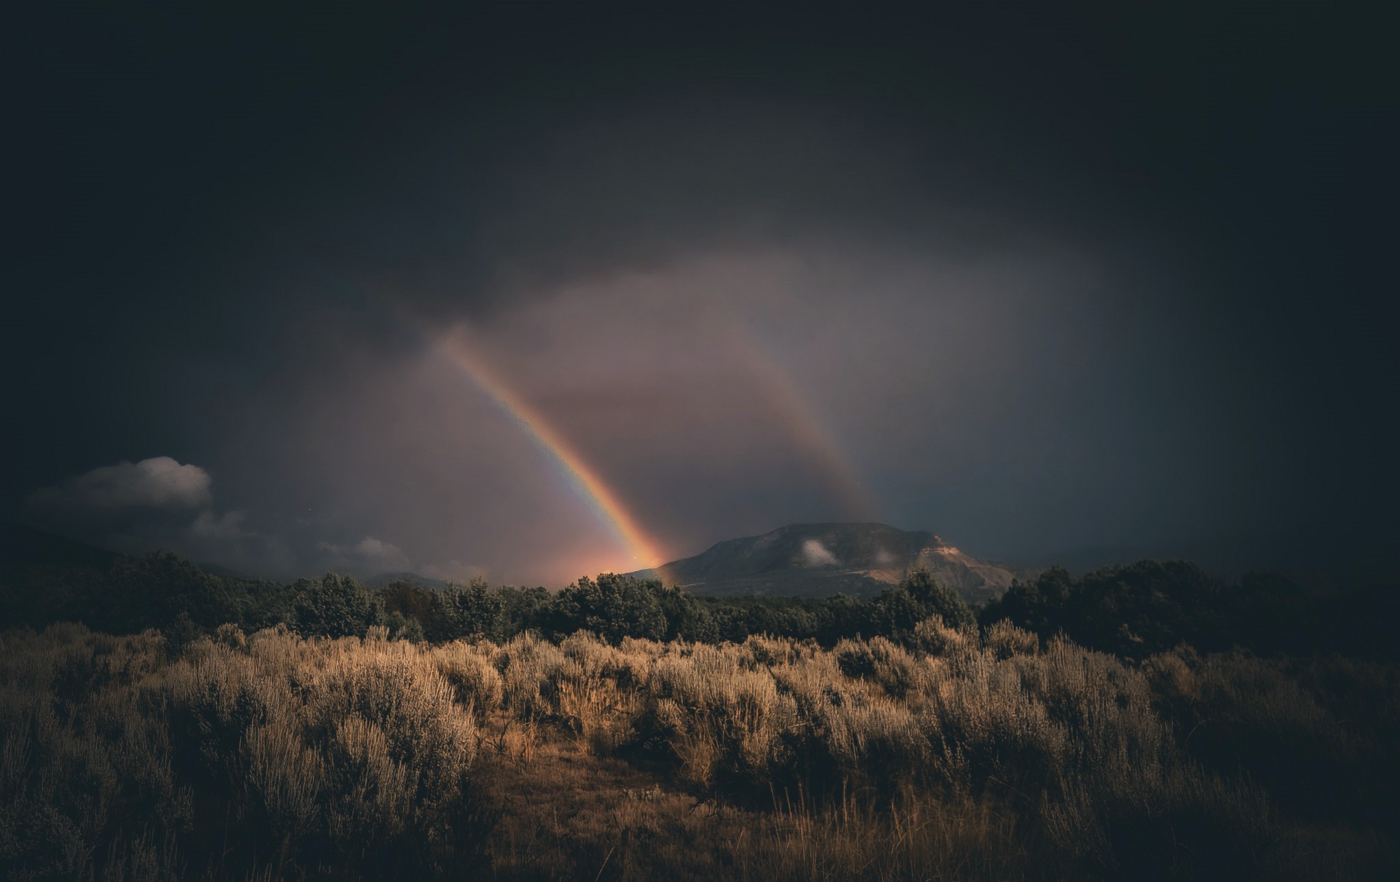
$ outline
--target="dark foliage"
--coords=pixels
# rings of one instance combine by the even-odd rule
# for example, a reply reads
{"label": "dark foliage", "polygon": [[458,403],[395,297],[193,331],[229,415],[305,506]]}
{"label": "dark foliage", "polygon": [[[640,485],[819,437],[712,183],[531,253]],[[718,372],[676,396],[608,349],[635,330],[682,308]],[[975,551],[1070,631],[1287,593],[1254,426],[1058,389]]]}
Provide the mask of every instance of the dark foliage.
{"label": "dark foliage", "polygon": [[100,559],[72,558],[62,561],[8,562],[0,566],[0,625],[41,627],[57,621],[81,621],[92,627],[116,633],[134,633],[153,626],[171,634],[208,632],[227,622],[254,629],[293,619],[293,599],[310,581],[289,584],[210,575],[177,555],[157,552],[136,558],[113,554]]}
{"label": "dark foliage", "polygon": [[1013,584],[1005,594],[974,613],[956,592],[919,570],[872,598],[697,597],[658,581],[608,574],[583,579],[555,594],[543,588],[492,587],[480,580],[435,591],[410,581],[395,581],[376,593],[344,574],[286,583],[213,575],[174,555],[156,552],[137,559],[106,553],[83,555],[63,552],[0,562],[0,626],[42,626],[67,619],[115,633],[135,633],[152,626],[163,630],[174,647],[229,622],[250,631],[284,622],[305,635],[360,635],[373,625],[385,625],[394,636],[437,643],[457,639],[505,640],[527,631],[554,638],[587,629],[614,643],[625,637],[741,642],[754,634],[812,640],[829,647],[844,639],[881,636],[912,646],[914,625],[934,614],[955,628],[1006,620],[1047,640],[1060,633],[1087,647],[1139,659],[1186,644],[1208,652],[1239,646],[1262,656],[1340,653],[1356,657],[1393,658],[1397,649],[1387,626],[1400,615],[1400,601],[1383,578],[1346,585],[1303,585],[1277,574],[1251,574],[1227,583],[1184,561],[1150,561],[1099,570],[1077,578],[1054,566],[1033,581]]}
{"label": "dark foliage", "polygon": [[493,592],[484,580],[476,579],[463,589],[452,584],[443,592],[432,595],[434,603],[431,616],[425,623],[428,639],[435,641],[460,638],[470,639],[499,638],[506,633],[507,604],[501,592]]}
{"label": "dark foliage", "polygon": [[292,621],[296,629],[305,635],[320,635],[332,637],[356,636],[363,635],[369,627],[380,623],[385,619],[382,603],[352,577],[328,574],[320,581],[300,580],[293,586]]}
{"label": "dark foliage", "polygon": [[666,622],[665,639],[713,643],[719,640],[719,631],[710,609],[694,596],[675,587],[665,588],[658,582],[650,582],[649,589],[656,598]]}
{"label": "dark foliage", "polygon": [[775,597],[753,598],[704,598],[720,639],[739,642],[752,635],[759,634],[804,638],[816,636],[819,630],[822,609],[827,601],[798,598]]}
{"label": "dark foliage", "polygon": [[554,600],[551,631],[560,635],[579,630],[590,630],[606,641],[616,643],[626,636],[649,639],[661,639],[666,633],[666,620],[656,596],[661,587],[661,582],[643,582],[633,577],[602,573],[595,581],[585,577],[561,591]]}
{"label": "dark foliage", "polygon": [[983,626],[1005,619],[1046,639],[1060,633],[1085,646],[1131,658],[1143,658],[1184,643],[1210,652],[1240,646],[1262,655],[1335,653],[1392,658],[1396,650],[1386,625],[1398,611],[1396,594],[1379,584],[1363,584],[1344,590],[1307,588],[1279,574],[1250,574],[1232,583],[1217,579],[1189,561],[1147,561],[1093,571],[1077,579],[1061,567],[1051,567],[1032,582],[1014,583],[1003,596],[987,604],[978,615]]}
{"label": "dark foliage", "polygon": [[912,641],[915,625],[933,615],[939,615],[947,625],[957,628],[964,628],[975,624],[976,618],[968,604],[954,591],[938,583],[927,570],[916,570],[905,577],[898,586],[882,591],[874,600],[870,609],[870,635],[888,636],[900,642],[908,643]]}

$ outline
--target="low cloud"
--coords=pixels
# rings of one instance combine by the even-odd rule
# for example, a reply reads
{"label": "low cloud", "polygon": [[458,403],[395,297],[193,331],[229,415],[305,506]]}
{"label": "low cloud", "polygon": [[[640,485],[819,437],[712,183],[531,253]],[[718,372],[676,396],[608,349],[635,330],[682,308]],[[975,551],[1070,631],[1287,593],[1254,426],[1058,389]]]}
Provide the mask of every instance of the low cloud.
{"label": "low cloud", "polygon": [[57,486],[39,489],[29,497],[28,504],[32,510],[51,515],[86,514],[95,511],[117,511],[127,509],[150,509],[173,510],[205,508],[212,504],[210,474],[194,464],[182,464],[167,455],[135,462],[123,461],[111,466],[100,467],[70,479]]}
{"label": "low cloud", "polygon": [[255,573],[292,566],[292,557],[282,541],[250,527],[246,511],[219,512],[215,507],[210,473],[196,464],[183,464],[168,456],[157,456],[134,463],[125,461],[95,469],[32,493],[24,503],[24,519],[38,527],[131,555],[159,549],[175,551],[197,562],[212,562]]}
{"label": "low cloud", "polygon": [[200,513],[190,527],[189,532],[196,538],[210,540],[241,540],[254,534],[245,527],[246,513],[241,511],[231,511],[219,516],[208,509]]}
{"label": "low cloud", "polygon": [[216,503],[210,472],[196,464],[181,463],[167,455],[100,467],[31,493],[24,503],[23,519],[35,527],[134,556],[153,550],[173,551],[197,563],[213,563],[253,575],[291,577],[332,570],[368,576],[386,572],[415,571],[431,578],[464,583],[487,572],[482,567],[453,559],[436,565],[418,561],[396,543],[371,535],[345,542],[318,540],[324,526],[312,519],[304,520],[300,536],[281,536],[244,510],[221,510]]}
{"label": "low cloud", "polygon": [[355,546],[355,552],[370,558],[381,559],[395,559],[404,557],[401,549],[397,546],[372,537],[367,537]]}
{"label": "low cloud", "polygon": [[210,473],[195,464],[183,464],[168,456],[158,456],[134,463],[127,461],[100,467],[31,493],[24,503],[23,518],[35,526],[121,551],[137,553],[155,548],[184,549],[188,539],[208,537],[240,527],[239,515],[229,521],[214,514]]}
{"label": "low cloud", "polygon": [[840,566],[840,561],[821,542],[815,539],[808,539],[803,543],[802,550],[803,564],[808,567],[831,566]]}
{"label": "low cloud", "polygon": [[339,545],[328,542],[319,542],[317,548],[330,554],[335,559],[331,563],[362,572],[367,575],[373,572],[412,570],[412,561],[398,545],[367,535],[357,543],[350,545]]}

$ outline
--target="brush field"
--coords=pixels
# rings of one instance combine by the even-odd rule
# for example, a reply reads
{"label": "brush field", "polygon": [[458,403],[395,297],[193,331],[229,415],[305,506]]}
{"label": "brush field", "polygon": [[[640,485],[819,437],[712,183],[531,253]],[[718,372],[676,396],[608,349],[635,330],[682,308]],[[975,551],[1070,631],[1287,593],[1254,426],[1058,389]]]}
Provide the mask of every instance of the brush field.
{"label": "brush field", "polygon": [[0,635],[0,875],[8,879],[688,879],[1395,878],[1400,679],[1392,666],[1336,658],[1302,662],[1180,650],[1132,662],[1001,624],[953,629],[935,617],[921,622],[907,647],[879,637],[834,645],[764,637],[719,644],[623,639],[615,646],[582,631],[554,643],[526,634],[505,642],[414,643],[373,628],[365,638],[304,638],[281,626],[247,635],[229,625],[172,653],[158,631],[118,638],[68,623]]}

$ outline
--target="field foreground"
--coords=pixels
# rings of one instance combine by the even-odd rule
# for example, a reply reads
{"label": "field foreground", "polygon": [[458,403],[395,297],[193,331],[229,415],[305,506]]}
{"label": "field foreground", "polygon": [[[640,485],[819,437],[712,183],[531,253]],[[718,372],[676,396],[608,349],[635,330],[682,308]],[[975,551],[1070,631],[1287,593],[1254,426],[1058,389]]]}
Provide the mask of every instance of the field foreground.
{"label": "field foreground", "polygon": [[955,631],[936,617],[922,622],[906,646],[881,638],[842,641],[833,647],[762,637],[718,645],[624,639],[612,646],[583,631],[555,643],[524,635],[507,642],[415,644],[374,628],[366,638],[302,638],[282,627],[247,635],[229,625],[171,655],[158,631],[118,638],[71,624],[0,634],[0,877],[15,879],[301,879],[306,878],[683,879],[1396,878],[1400,672],[1391,666],[1338,658],[1303,661],[1177,650],[1135,663],[1000,624]]}

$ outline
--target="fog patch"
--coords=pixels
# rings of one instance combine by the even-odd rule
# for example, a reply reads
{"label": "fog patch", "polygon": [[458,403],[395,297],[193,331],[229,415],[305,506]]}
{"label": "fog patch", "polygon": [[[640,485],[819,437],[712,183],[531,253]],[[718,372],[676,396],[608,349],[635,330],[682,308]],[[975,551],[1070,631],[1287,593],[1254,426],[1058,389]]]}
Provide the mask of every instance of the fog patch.
{"label": "fog patch", "polygon": [[833,566],[839,566],[840,562],[818,539],[808,539],[802,545],[802,556],[803,564],[808,567]]}

